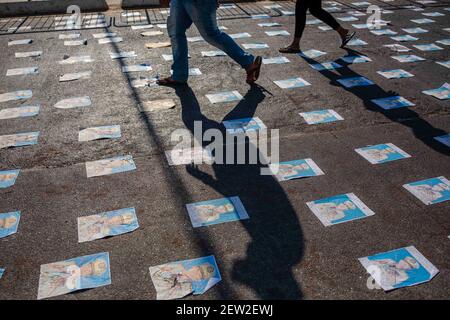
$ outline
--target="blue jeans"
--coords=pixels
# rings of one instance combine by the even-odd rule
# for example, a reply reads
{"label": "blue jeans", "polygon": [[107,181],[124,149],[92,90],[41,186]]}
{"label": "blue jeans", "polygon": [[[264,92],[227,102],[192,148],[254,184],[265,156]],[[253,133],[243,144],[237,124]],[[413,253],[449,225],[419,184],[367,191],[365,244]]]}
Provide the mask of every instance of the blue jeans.
{"label": "blue jeans", "polygon": [[168,31],[171,41],[173,56],[173,63],[172,67],[173,73],[172,78],[176,81],[186,82],[188,78],[188,45],[186,35],[186,30],[194,23],[203,38],[210,44],[223,51],[235,61],[243,68],[245,68],[254,62],[254,56],[245,52],[230,36],[218,29],[216,18],[217,0],[172,0],[170,4],[170,15],[167,22],[168,26]]}

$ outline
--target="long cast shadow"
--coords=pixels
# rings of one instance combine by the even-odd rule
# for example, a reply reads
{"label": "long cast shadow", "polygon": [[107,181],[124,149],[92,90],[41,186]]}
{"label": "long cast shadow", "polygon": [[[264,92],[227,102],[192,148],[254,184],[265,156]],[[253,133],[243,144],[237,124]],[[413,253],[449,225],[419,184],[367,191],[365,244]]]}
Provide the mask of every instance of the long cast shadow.
{"label": "long cast shadow", "polygon": [[[295,211],[283,189],[273,176],[264,176],[260,174],[261,164],[249,165],[247,160],[244,164],[212,164],[213,176],[203,172],[194,166],[188,166],[187,170],[190,174],[216,190],[225,197],[234,196],[239,196],[249,213],[250,219],[240,221],[250,237],[251,241],[247,248],[247,254],[245,258],[234,263],[232,274],[233,280],[252,288],[260,299],[299,299],[303,297],[301,289],[293,273],[292,268],[301,261],[304,249],[302,230]],[[224,128],[221,123],[205,117],[201,112],[199,103],[192,89],[188,86],[180,86],[176,88],[176,93],[180,100],[182,108],[182,118],[187,128],[194,133],[194,121],[202,121],[203,131],[214,128],[224,132]],[[265,92],[263,88],[255,85],[251,87],[244,97],[233,110],[225,116],[225,120],[253,117],[258,104],[264,100]],[[206,147],[206,143],[199,142],[202,146]],[[223,156],[226,160],[226,149]]]}
{"label": "long cast shadow", "polygon": [[[410,108],[406,107],[394,109],[386,110],[378,106],[371,101],[373,99],[383,98],[398,95],[395,91],[387,91],[375,84],[367,86],[346,88],[338,83],[337,80],[347,77],[358,77],[362,76],[349,67],[351,64],[346,63],[339,58],[333,61],[344,67],[331,70],[326,70],[318,71],[324,76],[329,79],[331,84],[340,87],[359,98],[363,103],[365,108],[370,111],[379,113],[391,121],[397,123],[401,124],[411,129],[415,137],[434,150],[445,155],[449,156],[450,152],[449,148],[434,139],[434,137],[447,134],[446,131],[435,127],[424,119],[416,112]],[[346,48],[347,55],[364,55],[355,50]],[[313,59],[301,56],[308,64],[316,64],[320,62]]]}

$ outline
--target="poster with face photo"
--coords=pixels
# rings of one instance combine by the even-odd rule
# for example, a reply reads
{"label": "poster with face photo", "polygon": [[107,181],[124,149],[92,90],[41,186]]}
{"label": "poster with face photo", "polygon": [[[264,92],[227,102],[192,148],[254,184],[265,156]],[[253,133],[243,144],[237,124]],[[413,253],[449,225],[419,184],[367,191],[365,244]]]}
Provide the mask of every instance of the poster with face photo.
{"label": "poster with face photo", "polygon": [[261,130],[266,129],[266,127],[264,123],[257,117],[252,117],[254,118],[244,118],[240,119],[230,120],[223,121],[223,124],[229,134],[240,134],[251,131],[257,131]]}
{"label": "poster with face photo", "polygon": [[356,149],[354,150],[372,164],[378,164],[398,160],[407,158],[411,157],[410,155],[393,144],[389,143],[384,144],[374,145]]}
{"label": "poster with face photo", "polygon": [[221,276],[216,262],[214,256],[208,256],[195,259],[174,262],[156,266],[149,268],[151,278],[157,294],[157,300],[169,300],[182,298],[190,294],[197,295],[202,294],[221,281]]}
{"label": "poster with face photo", "polygon": [[377,283],[383,290],[388,291],[395,289],[416,285],[430,281],[439,271],[433,264],[429,261],[413,246],[402,248],[365,257],[359,259],[360,262]]}
{"label": "poster with face photo", "polygon": [[0,188],[6,188],[14,185],[17,178],[19,174],[20,170],[3,170],[5,171],[0,171]]}
{"label": "poster with face photo", "polygon": [[294,179],[324,175],[324,173],[312,159],[308,158],[308,159],[295,160],[283,162],[275,164],[270,164],[269,167],[273,174],[277,177],[278,181],[284,181]]}
{"label": "poster with face photo", "polygon": [[38,300],[61,295],[80,290],[99,287],[111,284],[109,253],[105,252],[52,263],[41,265],[38,294]]}
{"label": "poster with face photo", "polygon": [[353,193],[348,193],[306,203],[310,209],[325,226],[329,226],[367,217],[376,214],[371,210]]}
{"label": "poster with face photo", "polygon": [[86,216],[78,218],[78,234],[79,242],[85,242],[126,233],[136,230],[139,226],[134,208],[127,208],[123,209]]}
{"label": "poster with face photo", "polygon": [[38,143],[39,132],[28,132],[26,133],[22,133],[7,135],[0,136],[0,149],[6,148],[17,147],[27,146],[34,145]]}
{"label": "poster with face photo", "polygon": [[95,161],[86,162],[86,169],[87,177],[93,177],[113,174],[125,172],[135,170],[136,168],[135,164],[133,160],[132,156],[120,156],[117,157]]}
{"label": "poster with face photo", "polygon": [[450,181],[443,176],[438,177],[405,184],[402,186],[410,192],[421,201],[425,204],[428,205],[444,202],[450,200]]}
{"label": "poster with face photo", "polygon": [[194,228],[199,227],[246,219],[250,219],[239,197],[229,197],[189,204],[186,205],[192,224]]}
{"label": "poster with face photo", "polygon": [[17,212],[0,213],[0,238],[3,238],[13,234],[17,232],[18,227],[20,219],[20,211],[15,211]]}

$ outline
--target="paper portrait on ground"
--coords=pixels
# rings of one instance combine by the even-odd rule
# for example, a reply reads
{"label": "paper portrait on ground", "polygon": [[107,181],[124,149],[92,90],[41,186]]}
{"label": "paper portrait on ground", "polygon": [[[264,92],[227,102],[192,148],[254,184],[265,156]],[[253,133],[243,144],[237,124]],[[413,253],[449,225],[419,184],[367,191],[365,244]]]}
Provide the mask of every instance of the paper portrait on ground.
{"label": "paper portrait on ground", "polygon": [[428,31],[428,30],[418,27],[416,28],[403,28],[402,30],[408,33],[412,34],[416,34],[427,33]]}
{"label": "paper portrait on ground", "polygon": [[418,24],[425,24],[434,23],[435,21],[431,19],[425,18],[421,19],[413,19],[409,21],[411,21]]}
{"label": "paper portrait on ground", "polygon": [[345,87],[348,88],[358,87],[363,86],[374,85],[374,83],[370,80],[364,77],[351,77],[347,78],[339,79],[336,81],[338,82]]}
{"label": "paper portrait on ground", "polygon": [[14,185],[19,174],[20,170],[4,170],[0,171],[0,188],[6,188],[10,187]]}
{"label": "paper portrait on ground", "polygon": [[111,284],[109,253],[105,252],[52,263],[41,265],[39,282],[38,299],[43,299],[57,296],[80,290],[94,288]]}
{"label": "paper portrait on ground", "polygon": [[119,59],[132,58],[137,57],[137,53],[136,55],[135,51],[131,51],[127,52],[110,52],[110,55],[111,59]]}
{"label": "paper portrait on ground", "polygon": [[416,62],[423,61],[427,60],[423,58],[415,55],[399,55],[397,56],[392,56],[392,58],[400,62],[404,63],[411,62]]}
{"label": "paper portrait on ground", "polygon": [[111,125],[107,126],[103,126],[87,128],[79,131],[79,136],[78,141],[82,142],[95,140],[102,139],[107,139],[120,138],[121,136],[121,132],[120,125]]}
{"label": "paper portrait on ground", "polygon": [[232,39],[236,39],[247,38],[251,37],[251,35],[249,33],[245,32],[243,33],[229,34],[229,35]]}
{"label": "paper portrait on ground", "polygon": [[15,211],[17,212],[0,213],[0,238],[3,238],[16,233],[17,231],[20,219],[20,211]]}
{"label": "paper portrait on ground", "polygon": [[73,33],[71,34],[60,34],[58,37],[58,39],[63,40],[71,40],[79,38],[82,35],[79,33]]}
{"label": "paper portrait on ground", "polygon": [[91,77],[92,73],[92,71],[85,71],[81,72],[73,73],[68,73],[60,76],[59,78],[59,82],[66,82],[84,79],[88,79]]}
{"label": "paper portrait on ground", "polygon": [[117,36],[117,33],[113,32],[107,32],[103,33],[100,33],[92,34],[93,38],[98,39],[109,38],[113,38]]}
{"label": "paper portrait on ground", "polygon": [[18,91],[5,93],[1,93],[0,96],[0,102],[4,102],[20,100],[24,100],[32,98],[32,91],[30,90],[20,90]]}
{"label": "paper portrait on ground", "polygon": [[22,39],[18,40],[9,40],[8,45],[8,46],[19,45],[31,44],[34,41],[31,39]]}
{"label": "paper portrait on ground", "polygon": [[[188,73],[189,76],[197,76],[202,75],[202,73],[199,68],[189,68]],[[173,70],[171,70],[171,75],[173,74]]]}
{"label": "paper portrait on ground", "polygon": [[314,69],[318,71],[328,70],[332,70],[340,68],[344,67],[343,66],[335,62],[325,62],[321,63],[315,64],[310,64],[310,66]]}
{"label": "paper portrait on ground", "polygon": [[134,88],[153,87],[158,86],[157,82],[159,78],[155,77],[150,78],[146,77],[138,77],[140,78],[135,78],[131,79],[131,86]]}
{"label": "paper portrait on ground", "polygon": [[376,29],[374,30],[369,31],[373,34],[378,35],[376,36],[387,35],[395,35],[398,33],[390,29],[380,29],[378,30]]}
{"label": "paper portrait on ground", "polygon": [[68,40],[64,41],[64,45],[67,46],[76,46],[87,45],[87,39],[83,39],[79,40]]}
{"label": "paper portrait on ground", "polygon": [[83,242],[91,241],[107,237],[124,234],[136,230],[139,226],[134,208],[125,208],[121,209],[82,217],[77,218],[78,224],[78,242],[82,243]]}
{"label": "paper portrait on ground", "polygon": [[250,219],[239,197],[229,197],[225,198],[212,200],[188,204],[186,206],[191,222],[194,228],[241,220]]}
{"label": "paper portrait on ground", "polygon": [[443,45],[447,45],[446,46],[450,45],[450,39],[445,39],[441,40],[437,40],[436,42]]}
{"label": "paper portrait on ground", "polygon": [[354,40],[350,40],[347,44],[349,46],[364,46],[368,44],[368,43],[360,39],[352,39]]}
{"label": "paper portrait on ground", "polygon": [[297,77],[288,79],[282,80],[278,80],[273,82],[278,86],[283,89],[289,89],[303,87],[308,86],[311,84],[310,83],[300,77]]}
{"label": "paper portrait on ground", "polygon": [[39,132],[29,132],[25,133],[20,133],[16,134],[4,135],[0,136],[0,149],[15,147],[20,147],[25,146],[34,145],[38,143]]}
{"label": "paper portrait on ground", "polygon": [[32,106],[22,106],[14,108],[9,108],[0,110],[0,120],[9,119],[11,119],[23,117],[28,117],[37,115],[39,113],[40,107],[39,105],[36,105]]}
{"label": "paper portrait on ground", "polygon": [[105,38],[98,39],[98,44],[102,44],[117,43],[123,42],[123,38],[121,37],[103,37]]}
{"label": "paper portrait on ground", "polygon": [[186,165],[194,163],[200,163],[213,164],[214,159],[209,149],[205,149],[201,147],[196,147],[192,148],[177,148],[170,150],[164,151],[168,162],[170,166],[177,165]]}
{"label": "paper portrait on ground", "polygon": [[203,37],[201,36],[196,36],[194,37],[187,37],[187,41],[193,43],[197,42],[201,42],[205,41]]}
{"label": "paper portrait on ground", "polygon": [[143,25],[132,25],[131,28],[132,30],[136,30],[149,29],[153,28],[153,25],[149,24],[145,24]]}
{"label": "paper portrait on ground", "polygon": [[405,184],[402,186],[410,192],[421,201],[425,204],[428,205],[444,202],[450,200],[450,181],[443,176],[438,177]]}
{"label": "paper portrait on ground", "polygon": [[[226,53],[220,50],[216,50],[212,51],[202,51],[201,53],[202,57],[211,57],[226,56]],[[173,60],[173,57],[172,58]]]}
{"label": "paper portrait on ground", "polygon": [[229,102],[238,101],[243,99],[242,95],[237,91],[225,91],[227,92],[222,92],[211,94],[207,94],[206,96],[210,102],[214,104],[217,103],[224,103]]}
{"label": "paper portrait on ground", "polygon": [[396,41],[402,42],[415,41],[419,40],[419,38],[408,35],[398,35],[400,36],[395,36],[389,37],[392,39]]}
{"label": "paper portrait on ground", "polygon": [[414,75],[402,69],[396,69],[392,70],[386,70],[378,71],[376,72],[386,78],[391,79],[395,79],[404,78],[413,77]]}
{"label": "paper portrait on ground", "polygon": [[439,270],[428,260],[413,246],[402,248],[362,258],[358,258],[360,262],[367,271],[381,288],[386,291],[421,284],[429,281],[438,274]]}
{"label": "paper portrait on ground", "polygon": [[445,135],[434,137],[434,139],[440,142],[448,147],[450,147],[450,134],[447,134]]}
{"label": "paper portrait on ground", "polygon": [[262,61],[263,64],[281,64],[288,63],[291,61],[288,58],[284,57],[272,57],[270,58],[263,58]]}
{"label": "paper portrait on ground", "polygon": [[124,66],[122,66],[122,71],[123,73],[136,72],[141,72],[150,71],[152,70],[152,66],[151,65],[146,63],[141,63],[143,64]]}
{"label": "paper portrait on ground", "polygon": [[398,160],[407,158],[411,157],[410,155],[391,143],[382,144],[376,145],[355,149],[355,151],[372,164],[378,164]]}
{"label": "paper portrait on ground", "polygon": [[90,63],[94,61],[89,55],[84,55],[80,56],[65,56],[62,61],[57,62],[62,65],[66,65],[78,63]]}
{"label": "paper portrait on ground", "polygon": [[436,89],[433,89],[422,91],[424,94],[432,96],[441,100],[445,100],[450,98],[450,84],[448,83],[444,83],[442,86]]}
{"label": "paper portrait on ground", "polygon": [[89,96],[85,96],[81,97],[75,97],[61,100],[54,105],[55,108],[62,109],[67,109],[81,107],[86,107],[91,106],[92,102]]}
{"label": "paper portrait on ground", "polygon": [[259,23],[258,26],[261,27],[277,27],[281,26],[281,24],[276,22],[270,22],[266,23]]}
{"label": "paper portrait on ground", "polygon": [[30,51],[28,52],[16,52],[15,55],[16,58],[20,58],[35,57],[39,57],[44,53],[41,51]]}
{"label": "paper portrait on ground", "polygon": [[250,49],[265,49],[270,47],[265,43],[245,43],[241,45],[247,50]]}
{"label": "paper portrait on ground", "polygon": [[303,57],[313,59],[319,57],[323,55],[325,55],[328,53],[324,52],[320,51],[320,50],[311,49],[309,50],[303,51],[297,54]]}
{"label": "paper portrait on ground", "polygon": [[218,269],[214,256],[208,256],[200,258],[169,263],[149,268],[151,278],[157,294],[157,300],[169,300],[182,298],[190,294],[198,295],[202,294],[221,281],[221,276]]}
{"label": "paper portrait on ground", "polygon": [[162,110],[166,110],[174,108],[176,105],[175,101],[171,99],[161,99],[157,100],[145,101],[139,106],[140,112],[149,112]]}
{"label": "paper portrait on ground", "polygon": [[144,37],[148,37],[159,36],[164,34],[164,32],[160,31],[156,31],[156,30],[154,31],[145,31],[140,33],[140,35]]}
{"label": "paper portrait on ground", "polygon": [[29,75],[34,75],[39,74],[39,68],[37,67],[25,67],[27,68],[22,68],[8,69],[6,75],[6,76],[10,76]]}
{"label": "paper portrait on ground", "polygon": [[150,49],[154,49],[159,48],[169,47],[171,46],[171,42],[160,42],[156,43],[147,43],[145,44],[146,48]]}
{"label": "paper portrait on ground", "polygon": [[240,119],[230,120],[223,121],[223,124],[229,134],[242,134],[251,131],[256,131],[261,130],[266,128],[265,124],[257,117],[252,117],[254,118],[244,118]]}
{"label": "paper portrait on ground", "polygon": [[342,223],[364,218],[376,214],[371,210],[353,193],[348,193],[306,203],[310,209],[322,223],[325,226],[329,226]]}
{"label": "paper portrait on ground", "polygon": [[372,99],[371,102],[382,108],[386,110],[399,108],[406,107],[414,106],[416,105],[403,97],[399,96],[393,96],[391,97],[382,98],[376,99]]}
{"label": "paper portrait on ground", "polygon": [[341,116],[335,111],[331,109],[327,109],[325,110],[319,110],[299,113],[305,120],[309,125],[316,124],[327,123],[331,122],[344,120],[342,116]]}
{"label": "paper portrait on ground", "polygon": [[86,169],[87,177],[93,177],[113,174],[125,172],[135,170],[136,168],[135,164],[131,155],[126,156],[120,156],[112,158],[94,161],[86,162]]}
{"label": "paper portrait on ground", "polygon": [[412,46],[421,51],[435,51],[442,50],[444,49],[434,44],[425,44],[423,45],[414,45]]}
{"label": "paper portrait on ground", "polygon": [[407,52],[412,50],[407,47],[399,44],[386,44],[388,45],[383,45],[383,46],[388,48],[392,50],[392,51],[399,52]]}
{"label": "paper portrait on ground", "polygon": [[308,25],[316,25],[322,23],[322,21],[318,19],[310,19],[306,20],[305,24]]}
{"label": "paper portrait on ground", "polygon": [[360,63],[370,62],[372,61],[369,57],[360,55],[349,55],[342,57],[339,59],[349,64]]}
{"label": "paper portrait on ground", "polygon": [[308,158],[308,159],[295,160],[278,163],[269,165],[269,168],[279,181],[285,181],[294,179],[324,175],[324,173],[312,159]]}
{"label": "paper portrait on ground", "polygon": [[333,30],[331,27],[327,26],[318,26],[318,30],[319,29],[323,31],[328,31]]}
{"label": "paper portrait on ground", "polygon": [[[166,61],[173,61],[173,55],[171,54],[162,54],[162,58]],[[210,52],[213,56],[217,53],[218,54],[221,55],[227,55],[221,51],[220,50],[220,54],[219,53],[219,51],[208,51],[209,54]],[[191,57],[188,53],[188,58],[192,58]]]}
{"label": "paper portrait on ground", "polygon": [[277,30],[273,31],[265,31],[266,35],[271,36],[288,36],[291,34],[288,31],[284,30]]}

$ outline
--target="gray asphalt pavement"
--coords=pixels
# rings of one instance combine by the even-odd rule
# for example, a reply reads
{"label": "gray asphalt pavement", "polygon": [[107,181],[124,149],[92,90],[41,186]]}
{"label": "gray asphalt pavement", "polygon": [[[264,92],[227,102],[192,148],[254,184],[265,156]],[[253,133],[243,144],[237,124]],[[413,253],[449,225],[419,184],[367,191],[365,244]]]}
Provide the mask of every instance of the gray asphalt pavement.
{"label": "gray asphalt pavement", "polygon": [[[299,55],[280,55],[277,49],[289,43],[290,37],[268,37],[264,31],[287,30],[293,34],[294,16],[284,16],[267,19],[241,19],[220,21],[230,34],[248,32],[253,37],[236,41],[240,43],[266,42],[270,48],[250,51],[265,57],[287,56],[291,63],[279,65],[263,65],[259,87],[249,87],[245,82],[245,72],[228,57],[203,58],[200,51],[215,50],[205,42],[190,43],[190,66],[199,68],[203,74],[190,78],[188,85],[176,89],[164,87],[132,88],[130,78],[169,74],[171,64],[161,57],[172,52],[170,48],[147,49],[144,43],[168,41],[167,30],[161,28],[165,35],[145,38],[129,27],[81,30],[81,38],[89,39],[86,46],[65,46],[58,36],[66,31],[0,35],[0,93],[31,89],[34,96],[26,102],[0,102],[0,109],[22,105],[41,104],[41,112],[35,117],[0,120],[0,135],[40,130],[38,145],[0,149],[0,170],[21,169],[20,174],[14,186],[0,190],[0,212],[22,211],[17,234],[0,239],[0,268],[7,269],[0,281],[0,299],[37,299],[40,265],[99,252],[110,252],[112,285],[60,296],[54,299],[156,299],[148,268],[163,263],[214,255],[223,280],[204,294],[184,299],[448,299],[450,290],[450,218],[449,201],[426,206],[404,188],[403,184],[439,176],[450,178],[450,149],[432,138],[450,132],[450,102],[422,94],[423,90],[434,89],[449,81],[449,69],[435,62],[449,60],[448,45],[439,51],[422,52],[412,46],[449,38],[449,2],[430,3],[421,12],[399,7],[414,2],[402,0],[384,3],[394,11],[381,17],[392,22],[387,27],[404,35],[402,28],[422,27],[430,32],[417,35],[418,41],[402,43],[427,61],[403,64],[390,57],[397,54],[382,45],[397,42],[384,35],[378,37],[366,29],[357,29],[357,36],[369,44],[339,50],[339,39],[333,31],[322,31],[315,25],[307,25],[301,46],[303,50],[316,49],[328,53],[315,59],[320,62],[333,61],[356,51],[371,58],[372,62],[347,65],[340,69],[321,72],[315,70]],[[258,116],[269,129],[280,129],[280,161],[312,158],[326,174],[322,176],[278,182],[273,176],[260,176],[261,165],[229,165],[169,166],[163,152],[172,148],[171,133],[176,129],[191,128],[194,120],[202,120],[204,128],[221,128],[221,121]],[[439,269],[440,273],[428,283],[387,292],[367,289],[368,275],[357,258],[413,245]],[[134,232],[85,243],[78,243],[77,217],[128,207],[135,207],[140,227]],[[239,195],[251,219],[193,229],[185,208],[186,203]],[[307,207],[306,202],[349,192],[355,193],[376,215],[326,228]],[[92,178],[86,178],[85,162],[132,154],[137,170]],[[353,149],[380,143],[393,143],[412,156],[407,159],[372,166]],[[121,125],[122,138],[78,143],[78,133],[81,128],[113,124]],[[321,125],[308,125],[298,113],[328,108],[336,110],[345,120]],[[369,102],[370,98],[391,96],[394,92],[414,103],[414,107],[385,111]],[[210,104],[205,94],[238,90],[246,98],[238,103]],[[138,107],[142,102],[157,99],[175,99],[176,108],[142,114]],[[66,110],[53,108],[62,99],[85,95],[91,96],[93,106]],[[365,76],[376,85],[346,90],[335,81],[344,76]],[[300,76],[312,85],[303,88],[281,89],[273,81]],[[125,41],[115,44],[98,44],[91,34],[105,32],[117,32]],[[93,72],[91,79],[59,83],[60,74],[88,70]],[[415,77],[387,80],[376,71],[401,68],[412,73]],[[39,66],[39,75],[6,77],[8,68]],[[128,75],[121,72],[121,66],[150,62],[153,71]],[[58,65],[65,55],[90,55],[94,62],[85,64]],[[134,59],[111,60],[110,52],[133,51],[138,55]],[[14,52],[43,50],[41,58],[14,58]],[[31,45],[8,46],[8,40],[33,38]],[[356,8],[345,0],[344,11],[333,15],[343,17]],[[429,17],[434,23],[419,25],[409,20]],[[280,22],[280,27],[262,28],[257,23]],[[446,16],[426,17],[421,13],[437,11]],[[341,23],[352,29],[351,23],[364,23],[367,17],[358,17],[359,21]],[[189,36],[199,35],[195,28],[190,28]],[[107,12],[112,16],[119,16],[121,12]],[[375,0],[367,0],[374,4],[383,4]]]}

